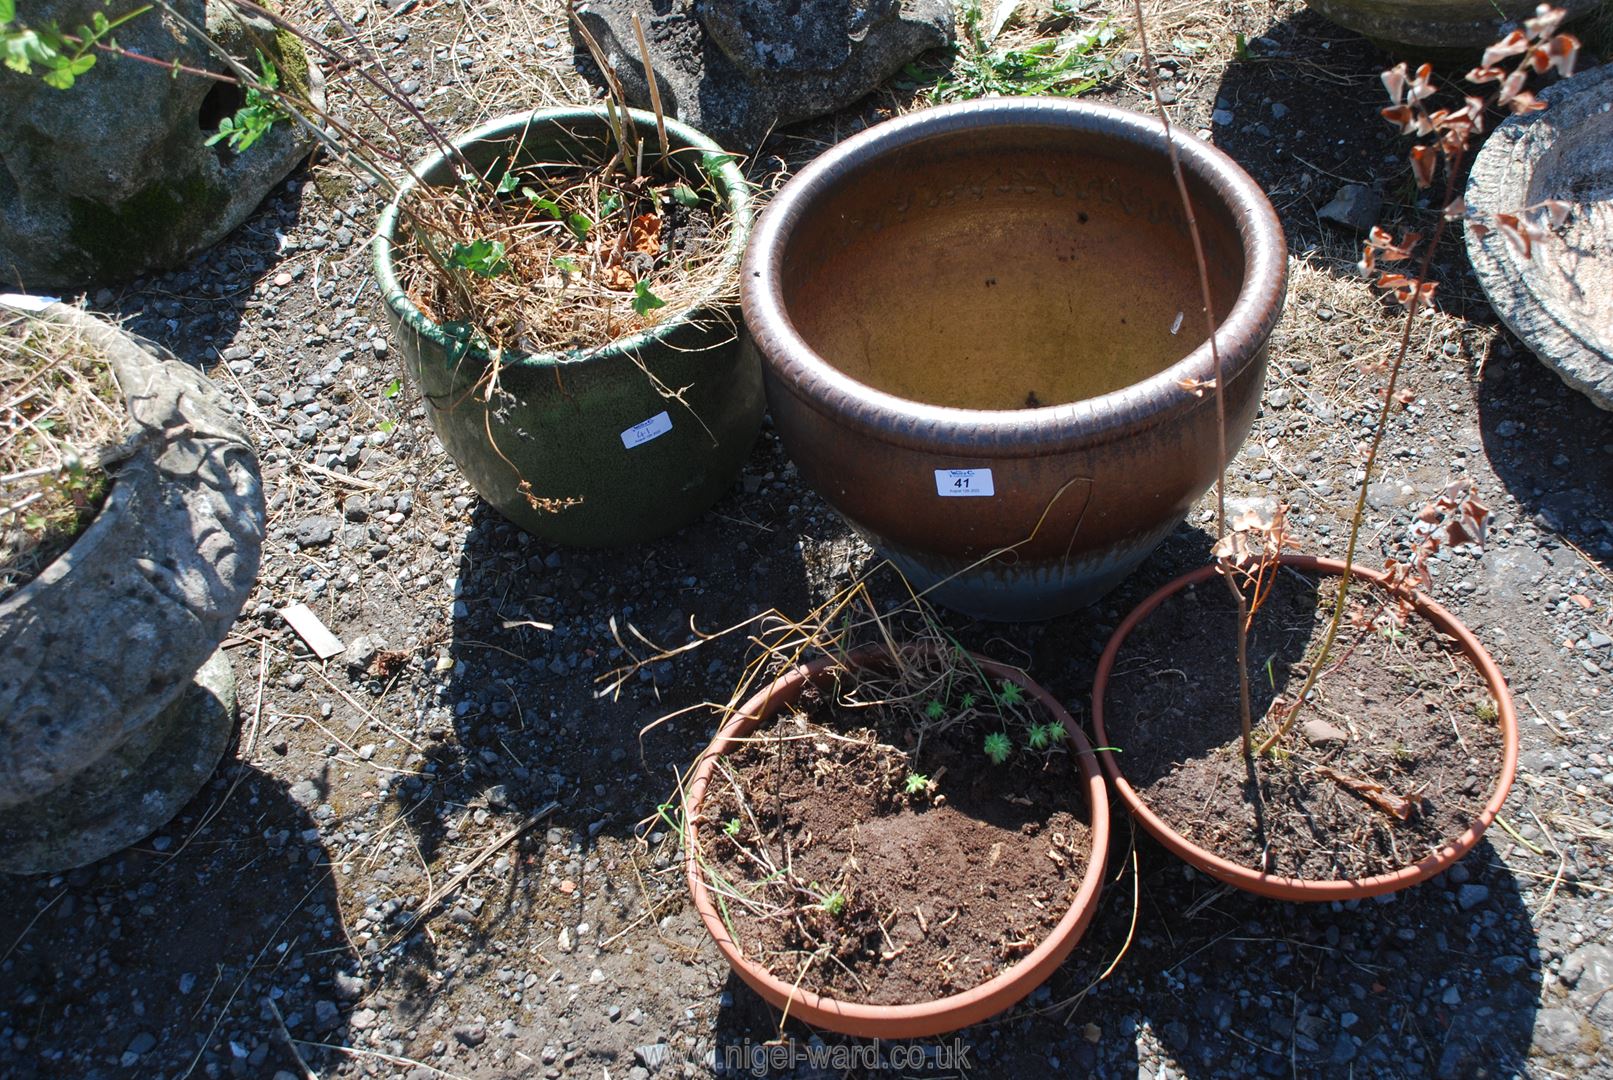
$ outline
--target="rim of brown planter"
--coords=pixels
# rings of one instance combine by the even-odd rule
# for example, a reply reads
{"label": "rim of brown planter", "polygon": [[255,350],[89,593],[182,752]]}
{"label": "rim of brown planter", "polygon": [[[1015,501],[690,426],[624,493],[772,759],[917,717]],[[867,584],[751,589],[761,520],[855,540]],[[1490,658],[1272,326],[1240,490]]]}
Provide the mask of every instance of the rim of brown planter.
{"label": "rim of brown planter", "polygon": [[[1127,615],[1110,639],[1100,659],[1093,686],[1092,719],[1097,743],[1112,750],[1103,757],[1113,788],[1132,814],[1155,839],[1187,863],[1223,882],[1268,898],[1301,902],[1361,899],[1404,889],[1434,877],[1456,863],[1474,847],[1500,811],[1515,778],[1519,749],[1518,730],[1513,700],[1503,674],[1475,635],[1447,609],[1420,592],[1414,594],[1413,609],[1442,633],[1454,638],[1484,679],[1496,704],[1503,745],[1500,774],[1491,796],[1476,820],[1459,836],[1429,856],[1398,870],[1361,879],[1308,880],[1261,873],[1223,858],[1188,841],[1151,810],[1122,774],[1122,753],[1116,751],[1104,723],[1103,700],[1107,682],[1120,649],[1128,635],[1170,596],[1213,577],[1218,569],[1211,564],[1182,575],[1158,589]],[[1347,572],[1343,561],[1310,555],[1282,554],[1280,563],[1297,571],[1336,576]],[[1348,568],[1353,577],[1386,587],[1385,574],[1358,565]]]}
{"label": "rim of brown planter", "polygon": [[[846,174],[909,146],[994,125],[1038,126],[1101,135],[1158,151],[1162,170],[1170,169],[1165,135],[1156,118],[1118,107],[1068,99],[1031,96],[973,101],[927,109],[885,122],[847,139],[813,161],[773,198],[753,231],[741,270],[741,297],[745,326],[786,384],[808,400],[824,404],[848,426],[873,433],[890,442],[922,449],[940,438],[982,450],[1032,445],[1046,451],[1102,444],[1167,421],[1187,379],[1214,378],[1213,354],[1208,337],[1173,365],[1135,383],[1095,397],[1034,408],[994,410],[935,405],[890,394],[848,376],[812,349],[791,321],[783,291],[783,241]],[[1286,289],[1287,246],[1276,212],[1259,186],[1223,151],[1172,124],[1171,135],[1185,175],[1208,186],[1234,216],[1245,255],[1244,281],[1233,307],[1220,317],[1214,337],[1229,380],[1269,336],[1281,312]]]}
{"label": "rim of brown planter", "polygon": [[1091,845],[1086,869],[1077,893],[1059,923],[1034,950],[1011,967],[979,985],[948,997],[901,1005],[878,1005],[838,1000],[803,990],[743,956],[713,903],[700,871],[698,842],[692,826],[718,760],[756,728],[795,701],[808,682],[823,682],[835,668],[862,668],[890,660],[890,651],[882,645],[860,647],[843,658],[825,657],[792,668],[747,700],[723,725],[697,761],[688,790],[684,820],[685,874],[690,895],[709,935],[738,976],[769,1003],[810,1026],[856,1037],[898,1039],[926,1037],[957,1030],[990,1018],[1019,1002],[1045,981],[1075,947],[1095,913],[1105,871],[1110,830],[1107,791],[1090,742],[1058,701],[1021,669],[974,655],[974,660],[984,672],[1016,682],[1063,723],[1087,794]]}

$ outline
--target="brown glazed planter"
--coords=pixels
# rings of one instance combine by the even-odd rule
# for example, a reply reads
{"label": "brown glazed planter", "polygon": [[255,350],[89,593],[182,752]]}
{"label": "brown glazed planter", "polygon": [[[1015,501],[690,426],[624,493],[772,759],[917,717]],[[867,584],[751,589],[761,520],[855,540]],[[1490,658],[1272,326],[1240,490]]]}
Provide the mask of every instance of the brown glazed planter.
{"label": "brown glazed planter", "polygon": [[[1213,377],[1195,260],[1160,124],[1147,116],[1103,105],[1033,98],[987,100],[928,110],[881,124],[822,155],[783,188],[755,229],[742,272],[744,319],[761,358],[772,417],[802,476],[920,588],[937,587],[930,598],[971,615],[1000,619],[1045,619],[1092,601],[1128,573],[1178,522],[1219,473],[1218,428],[1213,394],[1193,395],[1181,381]],[[1260,401],[1267,339],[1282,309],[1287,251],[1280,225],[1265,195],[1228,156],[1180,129],[1173,130],[1208,253],[1227,396],[1228,454],[1241,444]]]}
{"label": "brown glazed planter", "polygon": [[[1102,756],[1114,788],[1135,819],[1161,844],[1192,866],[1229,885],[1269,898],[1298,902],[1345,901],[1394,892],[1420,883],[1446,871],[1472,849],[1499,813],[1515,778],[1519,749],[1517,721],[1510,690],[1499,668],[1472,632],[1446,609],[1420,592],[1415,595],[1413,609],[1442,633],[1454,638],[1482,676],[1496,704],[1503,745],[1500,777],[1481,814],[1466,831],[1426,858],[1392,872],[1356,880],[1306,880],[1266,874],[1229,861],[1188,841],[1149,808],[1123,775],[1124,732],[1109,733],[1104,714],[1104,695],[1118,652],[1129,634],[1168,598],[1186,588],[1210,580],[1217,572],[1213,564],[1188,573],[1161,587],[1132,611],[1115,631],[1101,657],[1093,686],[1092,717],[1097,744],[1122,750]],[[1337,575],[1346,571],[1340,560],[1300,555],[1282,555],[1282,563],[1301,572]],[[1352,577],[1383,585],[1386,579],[1381,573],[1358,566],[1351,567]]]}
{"label": "brown glazed planter", "polygon": [[[700,873],[695,821],[718,760],[762,724],[796,701],[806,684],[827,682],[838,662],[826,657],[791,669],[743,704],[719,731],[695,765],[687,791],[684,836],[686,881],[693,901],[708,933],[739,977],[770,1004],[812,1027],[864,1038],[910,1039],[950,1032],[984,1020],[1016,1004],[1044,982],[1071,953],[1095,913],[1106,862],[1110,829],[1107,793],[1090,744],[1058,700],[1018,669],[976,656],[981,671],[1017,683],[1064,725],[1086,790],[1091,841],[1086,871],[1071,905],[1049,936],[1016,964],[981,985],[945,998],[895,1006],[839,1001],[804,990],[745,957],[730,936]],[[879,663],[890,655],[878,646],[859,649],[848,657],[852,669]]]}
{"label": "brown glazed planter", "polygon": [[[1477,51],[1503,37],[1503,27],[1533,16],[1539,0],[1307,0],[1307,4],[1335,23],[1386,45],[1410,46],[1433,55]],[[1598,8],[1604,0],[1554,0],[1554,5],[1567,10],[1570,20]]]}

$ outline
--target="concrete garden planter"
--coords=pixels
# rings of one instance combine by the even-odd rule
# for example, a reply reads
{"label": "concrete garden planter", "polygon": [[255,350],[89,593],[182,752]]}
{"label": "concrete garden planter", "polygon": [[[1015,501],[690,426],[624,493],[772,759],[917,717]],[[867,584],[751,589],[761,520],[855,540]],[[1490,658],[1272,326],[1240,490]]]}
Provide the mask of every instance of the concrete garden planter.
{"label": "concrete garden planter", "polygon": [[[374,247],[375,267],[392,331],[409,374],[425,398],[430,422],[446,450],[483,498],[516,524],[547,541],[584,546],[611,546],[649,540],[694,521],[731,486],[759,429],[763,402],[757,363],[738,349],[734,316],[720,296],[657,324],[646,333],[563,354],[505,355],[498,376],[500,394],[492,411],[476,389],[491,364],[487,354],[426,317],[403,291],[394,264],[400,202],[410,197],[409,184],[383,213]],[[602,109],[551,109],[497,119],[456,139],[454,144],[479,171],[513,160],[562,160],[575,149],[575,132],[602,133],[607,129]],[[739,170],[730,162],[715,169],[732,223],[728,265],[737,267],[751,221],[747,190]],[[666,124],[674,148],[698,152],[671,155],[675,168],[700,168],[700,153],[720,154],[719,147],[694,130],[670,120]],[[456,183],[456,164],[441,152],[423,161],[415,171],[428,184]],[[522,490],[523,482],[545,496],[581,499],[580,503],[558,511],[536,509]],[[656,139],[653,115],[632,113],[642,135]],[[680,404],[659,394],[653,379],[682,392]]]}
{"label": "concrete garden planter", "polygon": [[1523,258],[1498,229],[1481,235],[1468,228],[1467,249],[1476,274],[1496,313],[1561,379],[1603,409],[1613,410],[1613,65],[1604,65],[1544,89],[1540,96],[1550,106],[1546,111],[1508,117],[1484,143],[1470,173],[1465,195],[1469,211],[1479,222],[1556,198],[1571,207],[1564,227],[1533,247],[1532,258]]}
{"label": "concrete garden planter", "polygon": [[[1159,122],[1121,109],[1059,100],[988,100],[930,110],[885,123],[834,148],[800,173],[767,208],[750,247],[742,279],[745,321],[763,362],[772,416],[803,477],[936,601],[970,614],[997,619],[1046,618],[1091,602],[1127,574],[1172,530],[1220,471],[1214,396],[1183,381],[1214,378],[1195,261]],[[1208,249],[1227,402],[1227,454],[1236,453],[1259,404],[1268,338],[1282,309],[1287,253],[1277,217],[1260,189],[1227,156],[1179,129],[1174,134]]]}
{"label": "concrete garden planter", "polygon": [[192,367],[70,306],[49,305],[38,317],[81,322],[83,337],[105,353],[142,435],[133,456],[113,467],[113,483],[102,509],[68,551],[0,605],[0,870],[23,874],[85,865],[137,840],[168,822],[208,779],[235,729],[234,682],[229,663],[217,649],[250,593],[259,565],[265,514],[256,455],[221,394]]}

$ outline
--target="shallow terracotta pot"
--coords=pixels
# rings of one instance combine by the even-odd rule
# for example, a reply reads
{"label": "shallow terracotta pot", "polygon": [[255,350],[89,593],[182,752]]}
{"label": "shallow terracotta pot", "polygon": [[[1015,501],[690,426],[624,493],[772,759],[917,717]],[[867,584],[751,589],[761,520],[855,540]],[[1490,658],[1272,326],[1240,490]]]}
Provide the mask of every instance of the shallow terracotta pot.
{"label": "shallow terracotta pot", "polygon": [[[1034,98],[981,101],[923,111],[879,125],[823,154],[785,187],[759,221],[742,268],[744,320],[761,359],[772,417],[803,478],[935,601],[976,616],[1003,619],[1047,618],[1090,602],[1127,574],[1176,525],[1221,469],[1214,395],[1197,396],[1182,381],[1214,378],[1198,272],[1161,125],[1147,116],[1102,105]],[[1227,454],[1237,452],[1259,404],[1268,338],[1281,312],[1286,282],[1286,247],[1278,220],[1264,194],[1230,158],[1186,132],[1172,129],[1208,254],[1227,402]]]}
{"label": "shallow terracotta pot", "polygon": [[[806,684],[827,682],[837,664],[827,657],[790,670],[746,702],[720,730],[696,763],[687,791],[684,840],[686,881],[694,904],[708,933],[738,976],[767,1002],[810,1026],[857,1037],[897,1039],[920,1038],[960,1029],[1002,1012],[1032,993],[1068,957],[1095,913],[1105,869],[1110,832],[1107,792],[1090,743],[1057,700],[1019,669],[976,656],[980,669],[998,679],[1009,679],[1021,686],[1065,726],[1086,793],[1091,841],[1086,871],[1071,905],[1050,935],[1022,960],[984,984],[946,998],[895,1006],[840,1001],[805,991],[744,956],[729,934],[700,873],[698,843],[693,825],[719,758],[739,746],[739,741],[796,701]],[[881,647],[866,647],[848,656],[853,670],[888,660],[889,654]]]}
{"label": "shallow terracotta pot", "polygon": [[[1308,5],[1335,23],[1384,44],[1410,46],[1434,54],[1480,50],[1503,37],[1503,27],[1534,16],[1538,0],[1307,0]],[[1554,0],[1554,5],[1567,10],[1570,20],[1600,7],[1604,0]]]}
{"label": "shallow terracotta pot", "polygon": [[[1122,774],[1124,753],[1106,753],[1102,759],[1114,788],[1130,812],[1156,840],[1192,866],[1227,884],[1270,898],[1300,902],[1357,900],[1400,890],[1430,879],[1451,867],[1476,845],[1500,811],[1515,778],[1519,747],[1516,715],[1508,684],[1491,657],[1470,630],[1442,606],[1418,592],[1413,609],[1443,634],[1454,638],[1482,676],[1496,704],[1503,743],[1501,770],[1494,789],[1478,819],[1463,833],[1430,856],[1396,871],[1358,880],[1306,880],[1266,874],[1229,861],[1188,841],[1150,809]],[[1104,712],[1104,694],[1119,651],[1129,634],[1167,599],[1186,588],[1210,580],[1218,573],[1213,564],[1185,574],[1160,588],[1132,611],[1115,631],[1102,654],[1093,685],[1092,714],[1095,736],[1100,746],[1124,748],[1124,730],[1111,734]],[[1335,576],[1346,571],[1342,561],[1302,555],[1283,555],[1282,563],[1299,571]],[[1383,585],[1386,579],[1378,572],[1355,565],[1350,572],[1354,578]]]}

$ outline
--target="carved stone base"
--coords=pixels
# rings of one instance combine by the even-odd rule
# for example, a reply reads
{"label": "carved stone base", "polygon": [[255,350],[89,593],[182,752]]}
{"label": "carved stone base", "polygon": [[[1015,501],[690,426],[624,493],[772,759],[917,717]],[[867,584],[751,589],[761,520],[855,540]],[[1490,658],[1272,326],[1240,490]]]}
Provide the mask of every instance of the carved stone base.
{"label": "carved stone base", "polygon": [[231,665],[221,649],[213,654],[174,703],[91,766],[60,787],[33,800],[0,810],[0,871],[16,874],[55,872],[86,865],[134,843],[168,823],[211,777],[236,727],[236,685]]}

